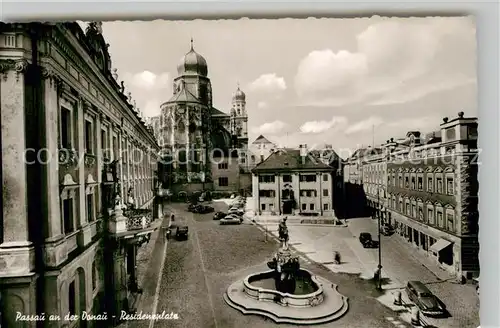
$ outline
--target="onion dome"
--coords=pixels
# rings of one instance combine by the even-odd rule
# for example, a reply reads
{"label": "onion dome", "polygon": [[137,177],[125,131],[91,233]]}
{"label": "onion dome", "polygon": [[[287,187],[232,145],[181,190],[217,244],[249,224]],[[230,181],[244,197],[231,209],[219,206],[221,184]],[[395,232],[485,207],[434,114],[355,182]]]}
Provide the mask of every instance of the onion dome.
{"label": "onion dome", "polygon": [[179,63],[177,69],[179,76],[184,75],[197,75],[208,76],[208,68],[207,63],[204,57],[194,51],[193,45],[193,41],[191,38],[191,48],[189,52],[181,58]]}
{"label": "onion dome", "polygon": [[233,97],[233,101],[245,101],[246,97],[245,93],[242,91],[241,90],[239,86],[238,86],[237,90],[234,94]]}

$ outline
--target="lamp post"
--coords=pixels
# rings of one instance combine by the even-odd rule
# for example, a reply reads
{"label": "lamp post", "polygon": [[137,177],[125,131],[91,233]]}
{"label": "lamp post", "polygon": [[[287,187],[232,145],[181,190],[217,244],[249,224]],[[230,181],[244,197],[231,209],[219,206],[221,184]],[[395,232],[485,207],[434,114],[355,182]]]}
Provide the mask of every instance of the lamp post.
{"label": "lamp post", "polygon": [[[377,288],[378,290],[382,290],[382,277],[381,279],[382,271],[382,261],[381,256],[382,258],[381,247],[381,214],[380,210],[376,213],[378,213],[378,238],[379,242],[378,249],[378,283]],[[380,190],[381,189],[377,188],[377,206],[380,207]]]}

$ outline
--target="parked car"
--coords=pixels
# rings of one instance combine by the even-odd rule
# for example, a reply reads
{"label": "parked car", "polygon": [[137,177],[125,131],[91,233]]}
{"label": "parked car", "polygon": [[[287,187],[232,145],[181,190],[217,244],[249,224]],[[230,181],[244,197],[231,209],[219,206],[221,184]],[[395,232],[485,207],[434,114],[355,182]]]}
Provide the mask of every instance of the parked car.
{"label": "parked car", "polygon": [[233,213],[235,214],[242,215],[244,214],[244,210],[237,208],[233,207],[228,210],[228,213],[233,214]]}
{"label": "parked car", "polygon": [[366,232],[362,232],[361,234],[360,232],[359,239],[360,243],[362,244],[364,248],[376,248],[379,246],[379,242],[372,239],[372,237],[370,233]]}
{"label": "parked car", "polygon": [[175,236],[177,240],[187,240],[188,238],[188,226],[183,225],[181,226],[177,226]]}
{"label": "parked car", "polygon": [[428,316],[440,316],[445,314],[446,310],[445,306],[422,282],[418,281],[409,281],[405,289],[409,299],[419,308],[422,313]]}
{"label": "parked car", "polygon": [[388,236],[392,235],[395,231],[395,229],[389,224],[384,224],[381,228],[381,234],[385,236]]}
{"label": "parked car", "polygon": [[220,218],[220,223],[221,225],[230,224],[240,224],[244,221],[243,220],[242,218],[232,214],[228,214],[228,215],[221,219]]}
{"label": "parked car", "polygon": [[227,214],[223,212],[216,212],[214,215],[213,219],[215,220],[219,220],[225,217]]}

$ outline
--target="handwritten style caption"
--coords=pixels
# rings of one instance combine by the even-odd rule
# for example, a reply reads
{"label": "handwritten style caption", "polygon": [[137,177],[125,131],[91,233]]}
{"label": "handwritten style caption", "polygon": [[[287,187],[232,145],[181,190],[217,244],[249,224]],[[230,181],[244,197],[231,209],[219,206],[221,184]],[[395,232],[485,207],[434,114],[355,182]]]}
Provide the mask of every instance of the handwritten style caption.
{"label": "handwritten style caption", "polygon": [[[44,313],[37,315],[25,315],[20,312],[16,312],[16,321],[76,321],[80,320],[85,321],[105,321],[110,318],[116,318],[116,314],[110,316],[105,312],[101,314],[93,314],[83,311],[81,315],[71,314],[69,313],[63,316],[52,314],[48,316]],[[162,313],[158,313],[150,314],[141,312],[132,314],[122,310],[118,319],[122,321],[147,320],[179,320],[180,316],[176,313],[163,311]]]}

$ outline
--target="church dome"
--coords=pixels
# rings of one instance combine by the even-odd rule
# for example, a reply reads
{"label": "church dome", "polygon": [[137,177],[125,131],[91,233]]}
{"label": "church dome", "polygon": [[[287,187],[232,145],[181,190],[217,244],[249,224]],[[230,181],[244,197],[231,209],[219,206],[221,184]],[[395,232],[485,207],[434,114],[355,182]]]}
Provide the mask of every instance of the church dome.
{"label": "church dome", "polygon": [[193,40],[191,40],[191,49],[187,54],[182,57],[177,67],[177,69],[179,76],[184,75],[197,75],[208,76],[208,68],[207,63],[204,57],[194,51],[193,44]]}
{"label": "church dome", "polygon": [[237,89],[237,90],[233,96],[233,100],[245,101],[246,97],[245,93],[239,88],[239,85]]}

